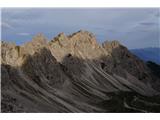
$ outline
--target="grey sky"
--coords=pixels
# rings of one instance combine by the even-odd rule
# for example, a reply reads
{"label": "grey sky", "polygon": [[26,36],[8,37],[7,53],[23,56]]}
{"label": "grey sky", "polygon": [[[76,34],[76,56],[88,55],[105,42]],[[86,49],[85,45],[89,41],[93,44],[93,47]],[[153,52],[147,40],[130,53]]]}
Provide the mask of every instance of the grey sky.
{"label": "grey sky", "polygon": [[58,33],[63,32],[67,34],[71,34],[71,33],[79,31],[80,29],[89,31],[95,34],[99,43],[101,43],[106,40],[118,40],[129,48],[135,48],[156,47],[160,47],[159,40],[159,36],[160,30],[159,32],[160,15],[158,8],[99,8],[71,8],[61,8],[57,9],[51,8],[26,8],[20,9],[12,8],[1,8],[2,14],[2,19],[1,23],[2,31],[2,40],[16,42],[17,44],[21,44],[32,39],[32,37],[38,33],[43,33],[49,40],[56,36]]}

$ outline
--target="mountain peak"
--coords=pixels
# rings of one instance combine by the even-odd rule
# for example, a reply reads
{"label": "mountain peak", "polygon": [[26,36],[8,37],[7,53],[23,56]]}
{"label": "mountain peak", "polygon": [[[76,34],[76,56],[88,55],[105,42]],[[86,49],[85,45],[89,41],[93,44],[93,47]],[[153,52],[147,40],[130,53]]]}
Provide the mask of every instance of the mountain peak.
{"label": "mountain peak", "polygon": [[22,46],[23,51],[28,54],[34,54],[34,52],[42,48],[43,47],[47,46],[47,40],[42,33],[37,33],[39,34],[35,35],[31,41],[26,43]]}
{"label": "mountain peak", "polygon": [[105,41],[103,44],[102,42],[102,46],[105,48],[109,48],[112,49],[116,48],[120,46],[122,46],[118,40],[115,40],[111,41]]}
{"label": "mountain peak", "polygon": [[71,37],[82,35],[89,35],[91,37],[96,37],[93,35],[94,34],[90,32],[85,30],[80,30],[68,36]]}
{"label": "mountain peak", "polygon": [[112,41],[106,41],[102,43],[102,47],[110,53],[112,53],[112,51],[116,48],[122,47],[122,45],[118,42],[120,41],[114,40]]}
{"label": "mountain peak", "polygon": [[60,33],[55,37],[54,37],[52,41],[59,41],[63,40],[68,36],[64,35],[66,34],[62,32]]}
{"label": "mountain peak", "polygon": [[32,41],[35,43],[36,42],[41,43],[43,43],[41,44],[46,43],[46,41],[47,41],[45,37],[42,33],[39,33],[33,37]]}

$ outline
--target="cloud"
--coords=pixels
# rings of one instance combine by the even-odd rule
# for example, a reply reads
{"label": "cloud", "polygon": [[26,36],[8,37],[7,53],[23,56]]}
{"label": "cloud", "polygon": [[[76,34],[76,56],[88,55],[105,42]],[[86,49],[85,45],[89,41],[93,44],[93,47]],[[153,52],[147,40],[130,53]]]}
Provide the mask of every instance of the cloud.
{"label": "cloud", "polygon": [[17,35],[24,36],[29,36],[31,34],[27,33],[23,32],[24,33],[17,33]]}
{"label": "cloud", "polygon": [[118,31],[114,29],[107,29],[108,32],[112,33],[116,33]]}
{"label": "cloud", "polygon": [[160,13],[158,11],[155,15],[156,17],[160,17]]}
{"label": "cloud", "polygon": [[138,24],[146,26],[152,26],[157,24],[158,23],[150,22],[142,22]]}
{"label": "cloud", "polygon": [[1,22],[1,26],[2,28],[13,29],[13,25],[12,27],[9,23],[5,22]]}
{"label": "cloud", "polygon": [[[65,32],[66,34],[70,34],[80,29],[84,29],[94,33],[100,42],[109,39],[113,39],[126,40],[126,45],[128,46],[137,47],[138,44],[144,47],[144,41],[140,42],[129,42],[132,41],[132,38],[140,40],[142,36],[146,36],[152,32],[158,32],[158,17],[153,16],[157,13],[158,16],[159,9],[142,8],[130,9],[115,8],[101,9],[72,9],[66,9],[60,8],[56,9],[48,8],[40,8],[33,9],[35,8],[25,9],[26,8],[19,9],[15,9],[2,8],[2,21],[5,21],[10,24],[3,24],[6,28],[10,28],[14,27],[14,30],[10,29],[4,29],[2,33],[2,38],[10,40],[14,39],[15,41],[21,39],[21,40],[25,41],[31,38],[35,34],[41,32],[45,34],[49,39],[56,35],[60,32]],[[151,44],[145,44],[146,46],[150,46]],[[150,39],[145,39],[146,41],[150,41]],[[137,33],[139,34],[137,37]],[[154,44],[154,42],[151,43]]]}

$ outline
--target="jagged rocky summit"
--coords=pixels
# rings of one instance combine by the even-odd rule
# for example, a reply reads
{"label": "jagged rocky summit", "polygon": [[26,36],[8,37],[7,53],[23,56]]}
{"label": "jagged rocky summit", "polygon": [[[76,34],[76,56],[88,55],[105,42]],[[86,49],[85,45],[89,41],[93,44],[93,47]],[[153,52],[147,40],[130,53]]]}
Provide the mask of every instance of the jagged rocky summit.
{"label": "jagged rocky summit", "polygon": [[152,71],[144,62],[134,55],[124,46],[117,41],[109,41],[105,42],[101,45],[98,44],[94,35],[90,32],[81,30],[71,35],[66,35],[62,32],[56,37],[49,41],[41,34],[39,34],[33,38],[33,40],[20,46],[11,43],[1,42],[1,88],[2,98],[1,111],[4,112],[160,112],[160,78],[154,75]]}

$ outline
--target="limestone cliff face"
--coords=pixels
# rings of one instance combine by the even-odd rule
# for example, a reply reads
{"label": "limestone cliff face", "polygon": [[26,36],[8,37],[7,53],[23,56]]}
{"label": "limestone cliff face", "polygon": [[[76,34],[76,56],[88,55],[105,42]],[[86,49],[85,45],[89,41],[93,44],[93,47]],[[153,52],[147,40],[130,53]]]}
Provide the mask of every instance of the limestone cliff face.
{"label": "limestone cliff face", "polygon": [[53,54],[60,62],[67,54],[71,54],[80,57],[84,59],[94,59],[98,58],[103,55],[105,55],[108,53],[103,51],[104,50],[101,46],[97,44],[95,36],[87,31],[79,31],[71,35],[67,36],[63,33],[60,34],[52,40],[49,43],[50,48],[53,53]]}
{"label": "limestone cliff face", "polygon": [[14,44],[12,43],[8,43],[2,42],[1,45],[1,62],[5,64],[7,64],[14,65],[16,61],[18,58],[18,52],[19,48]]}
{"label": "limestone cliff face", "polygon": [[[109,42],[105,42],[102,46],[97,43],[94,35],[90,32],[82,30],[68,36],[63,33],[61,33],[52,40],[48,42],[42,34],[39,34],[33,38],[33,40],[20,46],[13,44],[2,42],[1,47],[2,87],[2,112],[159,112],[159,93],[157,89],[152,88],[154,81],[158,79],[152,75],[149,68],[137,57],[129,52],[126,47],[122,46],[119,42],[115,41]],[[152,103],[154,100],[155,104]]]}

